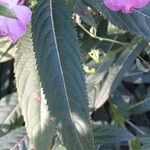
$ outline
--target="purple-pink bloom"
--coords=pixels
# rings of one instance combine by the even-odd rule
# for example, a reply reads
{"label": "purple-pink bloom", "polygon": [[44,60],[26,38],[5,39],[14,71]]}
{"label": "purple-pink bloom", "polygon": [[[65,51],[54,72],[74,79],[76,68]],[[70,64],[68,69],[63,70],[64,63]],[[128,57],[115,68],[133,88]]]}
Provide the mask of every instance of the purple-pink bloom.
{"label": "purple-pink bloom", "polygon": [[138,8],[142,8],[146,6],[150,1],[150,0],[103,0],[104,4],[110,9],[112,9],[110,10],[117,12],[115,11],[120,11],[124,13],[130,13],[134,12],[134,10]]}
{"label": "purple-pink bloom", "polygon": [[19,0],[18,3],[18,4],[23,5],[25,1],[26,0]]}
{"label": "purple-pink bloom", "polygon": [[31,20],[31,17],[32,13],[30,9],[28,7],[24,6],[23,7],[24,0],[0,0],[0,2],[6,3],[9,7],[11,9],[15,12],[16,16],[16,19],[8,18],[9,17],[0,16],[0,36],[7,36],[12,39],[13,43],[14,43],[25,34],[25,33],[27,26]]}

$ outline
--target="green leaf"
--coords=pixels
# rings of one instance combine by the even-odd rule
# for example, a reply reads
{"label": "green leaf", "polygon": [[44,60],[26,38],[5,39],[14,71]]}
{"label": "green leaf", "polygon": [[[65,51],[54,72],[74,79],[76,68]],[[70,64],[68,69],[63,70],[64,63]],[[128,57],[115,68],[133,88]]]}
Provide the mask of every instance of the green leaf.
{"label": "green leaf", "polygon": [[139,139],[135,138],[137,139],[134,139],[129,142],[130,148],[130,150],[139,150],[140,146],[140,144],[141,144]]}
{"label": "green leaf", "polygon": [[114,91],[117,87],[123,78],[125,74],[133,63],[138,55],[139,55],[145,46],[143,43],[143,45],[139,44],[135,44],[141,40],[134,39],[131,44],[131,45],[126,48],[126,49],[117,60],[114,64],[109,70],[109,72],[103,85],[99,94],[96,99],[95,103],[94,108],[97,109],[103,105],[109,97]]}
{"label": "green leaf", "polygon": [[130,142],[130,149],[133,150],[149,150],[150,148],[150,141],[149,143],[150,139],[150,135],[149,134],[145,134],[145,135],[138,137]]}
{"label": "green leaf", "polygon": [[99,66],[95,74],[92,74],[86,77],[87,88],[89,100],[90,108],[93,108],[95,101],[98,95],[101,88],[101,84],[100,84],[104,78],[108,71],[110,66],[112,65],[113,61],[112,57],[111,59],[110,57],[109,59],[103,62],[99,63]]}
{"label": "green leaf", "polygon": [[73,8],[76,2],[80,0],[67,0],[68,4],[69,4],[70,8]]}
{"label": "green leaf", "polygon": [[120,127],[124,128],[124,125],[125,119],[123,115],[123,114],[116,105],[113,105],[110,101],[110,114],[112,114],[112,122],[115,122],[113,123]]}
{"label": "green leaf", "polygon": [[150,135],[148,134],[145,135],[138,138],[141,144],[141,147],[137,150],[149,150],[150,146]]}
{"label": "green leaf", "polygon": [[144,100],[138,103],[133,106],[132,105],[129,109],[129,113],[133,115],[144,113],[148,111],[150,111],[150,97],[148,98],[147,98]]}
{"label": "green leaf", "polygon": [[117,127],[118,126],[114,126],[102,125],[94,124],[93,126],[94,136],[94,140],[96,145],[102,145],[112,143],[116,143],[124,141],[128,141],[134,138],[134,137],[130,132],[125,129]]}
{"label": "green leaf", "polygon": [[16,47],[16,45],[12,44],[10,40],[6,37],[1,37],[0,40],[0,63],[3,62],[10,61],[8,60],[14,59],[15,55]]}
{"label": "green leaf", "polygon": [[10,9],[8,5],[5,3],[0,3],[0,15],[12,18],[16,18],[16,15],[14,11]]}
{"label": "green leaf", "polygon": [[[82,21],[84,22],[88,25],[96,27],[94,26],[96,26],[96,22],[95,22],[94,18],[90,12],[87,8],[87,7],[82,1],[78,1],[73,10],[74,13],[79,15]],[[80,24],[80,19],[78,20],[77,18],[76,21],[79,21],[78,24],[79,22]]]}
{"label": "green leaf", "polygon": [[146,84],[150,83],[150,74],[148,73],[144,73],[139,71],[139,73],[135,72],[126,76],[125,76],[123,80],[126,82],[132,83],[135,84]]}
{"label": "green leaf", "polygon": [[18,98],[16,93],[14,93],[9,95],[8,95],[4,97],[0,100],[0,136],[1,136],[7,132],[11,129],[11,124],[14,123],[15,119],[20,117],[21,115],[20,106],[19,108]]}
{"label": "green leaf", "polygon": [[40,149],[49,150],[52,145],[53,140],[56,126],[55,125],[55,120],[52,115],[51,117],[48,111],[45,103],[45,99],[41,88],[37,72],[35,56],[33,49],[33,45],[31,37],[31,33],[30,28],[27,32],[26,36],[23,37],[18,44],[18,49],[16,54],[15,67],[15,74],[19,101],[22,111],[23,117],[24,115],[25,124],[27,131],[29,137],[36,150],[42,150]]}
{"label": "green leaf", "polygon": [[63,141],[65,146],[68,150],[84,150],[94,150],[93,137],[90,122],[89,116],[88,101],[86,96],[84,78],[82,71],[82,67],[80,61],[80,57],[78,53],[79,47],[77,42],[76,33],[73,25],[71,22],[71,15],[68,10],[66,6],[66,2],[63,0],[52,0],[48,1],[44,0],[41,0],[38,5],[33,16],[32,26],[33,34],[34,48],[36,56],[38,73],[40,78],[42,87],[47,101],[48,108],[52,115],[56,120],[58,126],[57,127],[62,136]]}
{"label": "green leaf", "polygon": [[104,5],[103,0],[83,0],[86,4],[98,9],[99,10],[103,13],[105,17],[113,23],[113,24],[130,32],[131,33],[135,34],[141,37],[141,36],[145,38],[146,39],[150,39],[150,8],[150,4],[143,8],[144,9],[139,9],[133,13],[129,14],[125,14],[120,12],[114,12],[109,9]]}
{"label": "green leaf", "polygon": [[4,136],[0,138],[0,150],[17,150],[15,149],[20,150],[28,150],[30,148],[28,137],[26,131],[24,127],[20,128],[13,130]]}
{"label": "green leaf", "polygon": [[55,147],[55,144],[52,150],[67,150],[63,145],[59,144],[58,143]]}

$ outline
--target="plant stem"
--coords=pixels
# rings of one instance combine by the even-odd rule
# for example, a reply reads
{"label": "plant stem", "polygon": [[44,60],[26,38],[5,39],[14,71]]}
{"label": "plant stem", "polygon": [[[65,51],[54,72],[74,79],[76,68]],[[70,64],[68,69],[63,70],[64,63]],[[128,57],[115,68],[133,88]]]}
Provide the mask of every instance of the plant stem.
{"label": "plant stem", "polygon": [[142,135],[145,135],[145,133],[135,125],[130,121],[128,120],[126,120],[126,124],[127,123],[133,128],[137,131]]}
{"label": "plant stem", "polygon": [[77,23],[77,25],[89,35],[95,39],[99,40],[100,41],[105,41],[117,44],[122,45],[127,45],[128,43],[121,42],[116,40],[106,38],[97,36],[98,35],[95,35],[88,31],[81,23]]}

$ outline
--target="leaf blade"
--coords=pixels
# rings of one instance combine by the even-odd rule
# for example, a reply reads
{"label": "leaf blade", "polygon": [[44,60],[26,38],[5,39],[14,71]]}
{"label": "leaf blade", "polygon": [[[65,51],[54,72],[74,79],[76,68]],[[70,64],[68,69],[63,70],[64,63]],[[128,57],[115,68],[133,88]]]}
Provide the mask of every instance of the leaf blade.
{"label": "leaf blade", "polygon": [[54,136],[56,132],[55,128],[55,121],[48,111],[45,102],[45,98],[43,94],[43,92],[40,85],[39,78],[37,72],[35,56],[33,49],[33,44],[31,36],[31,28],[30,26],[26,34],[20,41],[17,46],[18,46],[18,49],[16,54],[15,65],[15,75],[19,101],[24,118],[25,124],[29,138],[34,146],[35,149],[39,150],[44,149],[49,150],[52,145]]}
{"label": "leaf blade", "polygon": [[125,129],[117,127],[117,126],[100,125],[99,125],[94,125],[93,129],[94,131],[94,137],[96,145],[103,145],[111,143],[116,143],[124,141],[127,141],[133,139],[134,137],[130,132]]}
{"label": "leaf blade", "polygon": [[[64,1],[53,0],[47,1],[42,0],[38,5],[34,15],[32,25],[34,45],[38,68],[38,70],[41,82],[47,102],[48,107],[51,112],[56,119],[58,124],[62,125],[58,127],[63,137],[65,145],[68,149],[94,149],[94,146],[92,138],[92,133],[90,125],[88,104],[85,91],[84,79],[80,63],[80,59],[79,55],[77,51],[79,48],[77,42],[75,30],[70,20],[70,15],[68,14],[68,10]],[[71,138],[67,139],[69,135]],[[37,23],[39,25],[36,27]]]}
{"label": "leaf blade", "polygon": [[26,131],[24,127],[20,128],[18,128],[14,130],[13,130],[7,134],[0,138],[0,146],[1,144],[0,150],[9,149],[16,149],[17,147],[17,150],[24,150],[29,149],[30,146],[28,138]]}
{"label": "leaf blade", "polygon": [[0,6],[0,15],[7,17],[14,18],[16,18],[16,15],[14,11],[10,9],[9,8],[6,3],[2,3],[1,1]]}
{"label": "leaf blade", "polygon": [[[135,40],[136,42],[137,40],[136,38],[131,45],[132,46],[127,47],[126,49],[121,55],[114,65],[110,68],[109,73],[107,76],[107,77],[95,102],[94,109],[97,109],[102,106],[113,92],[117,87],[123,78],[125,73],[126,73],[136,58],[141,52],[145,46],[146,45],[135,44]],[[140,39],[139,40],[140,42]]]}
{"label": "leaf blade", "polygon": [[12,124],[17,116],[18,119],[21,115],[20,107],[18,101],[17,94],[15,93],[8,95],[4,97],[0,100],[0,136],[1,136],[6,133],[11,129],[11,122]]}
{"label": "leaf blade", "polygon": [[149,10],[150,8],[150,4],[149,4],[145,7],[141,9],[139,9],[133,13],[131,14],[126,14],[119,12],[114,12],[107,8],[104,4],[102,0],[83,0],[86,4],[91,6],[101,11],[108,20],[118,27],[128,31],[131,33],[140,37],[144,37],[146,39],[150,39],[150,27],[149,29],[150,23],[150,14]]}

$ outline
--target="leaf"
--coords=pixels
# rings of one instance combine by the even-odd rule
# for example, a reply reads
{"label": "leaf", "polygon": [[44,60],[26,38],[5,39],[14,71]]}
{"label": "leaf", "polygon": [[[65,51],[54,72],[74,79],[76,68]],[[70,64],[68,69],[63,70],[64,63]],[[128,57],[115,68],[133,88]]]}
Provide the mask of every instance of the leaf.
{"label": "leaf", "polygon": [[53,150],[67,150],[61,145],[59,145],[56,147],[57,148]]}
{"label": "leaf", "polygon": [[103,145],[111,143],[116,143],[124,141],[128,141],[134,138],[134,136],[128,131],[126,129],[120,128],[116,126],[100,125],[96,124],[94,125],[93,126],[94,136],[94,140],[96,145]]}
{"label": "leaf", "polygon": [[130,149],[133,150],[138,150],[140,147],[140,143],[139,139],[136,138],[136,139],[131,140],[129,143]]}
{"label": "leaf", "polygon": [[0,138],[0,150],[27,150],[31,149],[29,147],[29,145],[30,147],[29,142],[26,131],[24,127],[20,128],[18,128],[14,130],[13,130],[4,136]]}
{"label": "leaf", "polygon": [[63,141],[65,146],[68,150],[83,150],[81,149],[90,150],[94,149],[92,130],[91,129],[89,116],[88,101],[86,96],[84,78],[82,71],[82,67],[80,62],[80,58],[78,53],[79,47],[77,42],[76,33],[73,25],[71,22],[71,16],[66,6],[66,2],[63,0],[52,0],[48,1],[44,0],[41,0],[38,5],[33,16],[32,25],[34,48],[36,56],[37,66],[38,72],[45,97],[47,101],[48,108],[51,114],[55,118],[57,123],[57,127],[62,136]]}
{"label": "leaf", "polygon": [[[148,73],[150,70],[150,66],[149,65],[145,60],[141,61],[141,60],[137,58],[136,61],[136,65],[139,71],[146,73]],[[150,48],[150,47],[147,47],[147,49]],[[145,51],[146,51],[146,50],[145,49]]]}
{"label": "leaf", "polygon": [[17,45],[13,45],[10,40],[6,37],[1,37],[0,40],[0,63],[8,61],[14,59],[15,56],[16,46]]}
{"label": "leaf", "polygon": [[133,63],[138,55],[139,55],[142,50],[143,50],[144,46],[144,45],[139,44],[135,44],[136,41],[137,43],[141,40],[134,39],[136,40],[133,40],[132,44],[126,48],[126,49],[121,55],[115,63],[109,70],[109,72],[104,83],[98,96],[95,102],[94,109],[97,109],[103,105],[109,97],[114,91],[117,87],[123,78],[125,74]]}
{"label": "leaf", "polygon": [[52,150],[67,150],[64,146],[59,143],[56,143],[56,141],[55,141],[56,145],[54,145]]}
{"label": "leaf", "polygon": [[0,2],[0,15],[12,18],[16,18],[16,15],[14,11],[10,9],[8,5],[5,3]]}
{"label": "leaf", "polygon": [[149,150],[150,146],[150,142],[149,144],[150,139],[150,135],[148,134],[138,137],[137,138],[137,139],[131,141],[130,148],[132,150]]}
{"label": "leaf", "polygon": [[124,77],[123,80],[126,82],[130,82],[136,84],[143,84],[148,83],[146,84],[150,83],[150,74],[148,73],[142,73],[140,72],[136,73],[137,72],[133,73]]}
{"label": "leaf", "polygon": [[16,54],[15,67],[15,73],[18,96],[19,101],[22,111],[23,117],[24,115],[25,124],[29,138],[30,138],[31,142],[34,146],[35,149],[38,150],[44,149],[45,150],[49,150],[52,145],[53,139],[56,131],[55,128],[56,128],[55,123],[53,116],[50,116],[45,103],[45,99],[40,85],[39,78],[37,72],[35,56],[33,49],[33,45],[31,37],[31,31],[30,27],[26,34],[21,40],[18,44],[18,49]]}
{"label": "leaf", "polygon": [[80,16],[81,20],[79,19],[80,20],[76,19],[76,20],[79,24],[82,19],[84,23],[85,22],[87,25],[92,26],[96,27],[94,26],[96,26],[96,22],[95,22],[94,18],[91,13],[87,8],[85,4],[81,1],[79,1],[75,6],[73,10],[75,14],[78,14]]}
{"label": "leaf", "polygon": [[75,2],[76,4],[78,0],[67,0],[68,3],[70,8],[73,8],[75,4]]}
{"label": "leaf", "polygon": [[87,76],[86,81],[88,85],[89,86],[94,84],[95,83],[99,83],[101,80],[102,82],[102,80],[108,71],[110,66],[112,65],[114,60],[112,59],[114,58],[109,58],[103,62],[101,62],[98,64],[99,66],[97,69],[96,73],[91,75]]}
{"label": "leaf", "polygon": [[110,66],[112,65],[113,61],[112,57],[111,59],[110,57],[109,59],[105,61],[98,64],[100,66],[97,69],[96,73],[94,74],[92,74],[86,77],[87,88],[89,100],[90,108],[93,108],[95,101],[98,95],[101,88],[100,83],[104,78],[108,71]]}
{"label": "leaf", "polygon": [[105,14],[103,15],[115,25],[128,31],[131,33],[138,35],[140,38],[141,36],[144,37],[146,39],[150,39],[150,8],[150,4],[143,8],[144,9],[139,9],[133,13],[129,14],[125,14],[120,12],[114,12],[109,9],[104,5],[103,0],[84,0],[82,1],[89,5],[95,8],[96,8],[101,11],[101,12]]}
{"label": "leaf", "polygon": [[125,128],[124,127],[126,126],[124,124],[125,120],[125,116],[123,115],[127,112],[122,113],[122,111],[115,105],[110,102],[110,113],[112,117],[111,118],[113,123],[119,127]]}
{"label": "leaf", "polygon": [[18,102],[17,94],[15,93],[8,95],[4,97],[0,100],[0,136],[1,136],[5,133],[9,131],[11,128],[11,122],[12,124],[15,120],[17,116],[18,119],[21,115],[20,108]]}
{"label": "leaf", "polygon": [[133,115],[144,113],[148,111],[150,111],[150,97],[148,98],[147,98],[144,100],[134,105],[129,108],[129,113]]}
{"label": "leaf", "polygon": [[122,113],[126,114],[128,112],[126,112],[130,105],[131,104],[132,104],[136,103],[136,99],[135,98],[132,94],[124,85],[125,84],[120,83],[116,89],[111,96],[111,100],[114,104],[118,106],[118,107],[122,112]]}
{"label": "leaf", "polygon": [[149,143],[150,139],[150,135],[149,134],[139,137],[139,141],[141,142],[141,147],[137,150],[149,150],[150,146],[150,141]]}

